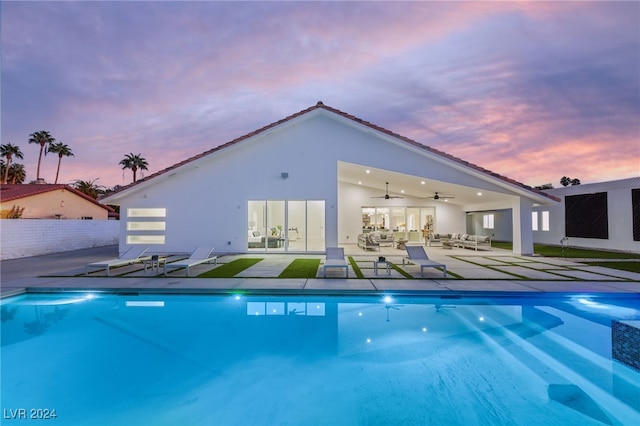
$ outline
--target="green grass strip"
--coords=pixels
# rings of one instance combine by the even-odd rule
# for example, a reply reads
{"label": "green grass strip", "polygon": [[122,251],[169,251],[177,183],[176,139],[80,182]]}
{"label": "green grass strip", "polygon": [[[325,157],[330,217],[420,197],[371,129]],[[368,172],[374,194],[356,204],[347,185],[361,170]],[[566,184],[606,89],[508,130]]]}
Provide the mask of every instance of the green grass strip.
{"label": "green grass strip", "polygon": [[640,273],[640,262],[635,262],[629,261],[631,262],[583,262],[586,264],[592,266],[596,266],[632,272]]}
{"label": "green grass strip", "polygon": [[393,263],[391,264],[391,268],[398,272],[399,273],[406,278],[410,279],[414,279],[414,277],[410,274],[404,270],[402,269],[397,265]]}
{"label": "green grass strip", "polygon": [[320,264],[320,259],[296,259],[288,265],[282,272],[277,278],[315,278]]}
{"label": "green grass strip", "polygon": [[364,276],[361,270],[352,256],[348,256],[348,259],[351,266],[358,279],[362,279],[365,277]]}
{"label": "green grass strip", "polygon": [[[542,244],[534,244],[534,253],[542,256],[549,257],[582,258],[609,259],[636,259],[640,258],[640,255],[634,253],[616,252],[600,250],[586,249],[571,247],[565,247],[563,251],[562,246],[554,246]],[[500,242],[492,241],[492,247],[508,250],[512,250],[513,248],[512,242]]]}
{"label": "green grass strip", "polygon": [[198,274],[198,278],[231,278],[243,271],[263,260],[263,258],[241,258],[222,265],[214,269],[199,275]]}

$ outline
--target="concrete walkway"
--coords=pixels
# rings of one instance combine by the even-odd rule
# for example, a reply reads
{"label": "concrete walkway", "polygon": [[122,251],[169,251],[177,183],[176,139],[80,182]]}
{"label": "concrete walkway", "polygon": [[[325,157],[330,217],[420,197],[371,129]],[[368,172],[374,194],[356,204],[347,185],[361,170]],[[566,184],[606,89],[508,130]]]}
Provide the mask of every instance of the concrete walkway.
{"label": "concrete walkway", "polygon": [[[364,277],[358,280],[351,266],[348,280],[340,270],[330,270],[324,279],[321,266],[315,279],[278,279],[278,275],[295,259],[306,258],[324,259],[322,255],[275,254],[257,253],[220,256],[218,265],[204,264],[192,268],[191,277],[186,278],[184,270],[172,271],[168,277],[162,277],[162,271],[145,270],[141,264],[117,268],[111,277],[106,277],[104,271],[93,272],[88,276],[83,275],[87,263],[118,257],[118,246],[108,246],[63,253],[2,261],[0,265],[1,296],[6,297],[27,291],[84,290],[118,290],[184,292],[225,292],[232,291],[277,292],[302,294],[327,293],[397,292],[401,291],[449,293],[517,292],[540,293],[562,292],[615,293],[640,294],[640,274],[600,267],[595,267],[565,259],[519,256],[504,250],[476,251],[461,249],[445,250],[440,247],[426,247],[431,259],[447,265],[448,276],[444,278],[441,270],[429,267],[422,278],[417,266],[402,262],[406,251],[393,248],[384,248],[375,252],[366,252],[354,246],[345,248],[345,255],[352,257]],[[231,278],[193,278],[202,273],[241,257],[262,258],[260,262]],[[373,261],[382,255],[396,266],[388,274],[381,268],[378,275],[374,274]]]}

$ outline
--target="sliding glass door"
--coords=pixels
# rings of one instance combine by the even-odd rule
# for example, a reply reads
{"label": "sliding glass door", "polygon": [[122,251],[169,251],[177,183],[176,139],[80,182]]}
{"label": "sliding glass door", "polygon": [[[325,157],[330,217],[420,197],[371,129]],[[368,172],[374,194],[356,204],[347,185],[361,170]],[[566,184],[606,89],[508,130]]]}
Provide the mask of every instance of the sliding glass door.
{"label": "sliding glass door", "polygon": [[325,250],[325,202],[313,200],[249,200],[248,205],[248,251],[288,252],[298,252],[316,251],[321,252]]}

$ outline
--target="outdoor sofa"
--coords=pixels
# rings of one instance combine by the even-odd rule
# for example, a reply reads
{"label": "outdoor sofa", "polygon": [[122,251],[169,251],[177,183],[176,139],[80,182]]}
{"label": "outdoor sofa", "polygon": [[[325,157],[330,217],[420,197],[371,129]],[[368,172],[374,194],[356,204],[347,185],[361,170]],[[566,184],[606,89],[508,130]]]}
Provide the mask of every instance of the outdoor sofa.
{"label": "outdoor sofa", "polygon": [[476,250],[476,251],[480,248],[484,248],[491,249],[491,236],[472,235],[461,233],[455,233],[451,235],[450,242],[453,246],[463,248],[468,248]]}

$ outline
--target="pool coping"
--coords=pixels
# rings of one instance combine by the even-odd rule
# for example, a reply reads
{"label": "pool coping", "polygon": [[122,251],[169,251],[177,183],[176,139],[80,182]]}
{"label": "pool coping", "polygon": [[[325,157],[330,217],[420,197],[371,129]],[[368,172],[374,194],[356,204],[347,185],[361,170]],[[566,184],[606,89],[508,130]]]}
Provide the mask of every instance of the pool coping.
{"label": "pool coping", "polygon": [[[319,277],[313,278],[294,278],[280,279],[273,276],[257,277],[207,278],[176,276],[164,277],[135,273],[124,276],[85,276],[81,274],[86,263],[108,257],[117,251],[117,246],[105,246],[89,249],[3,261],[1,270],[0,299],[26,293],[59,291],[151,292],[175,294],[181,293],[190,294],[202,293],[213,294],[223,294],[233,292],[243,292],[255,294],[317,294],[328,295],[400,293],[412,293],[424,295],[453,294],[473,295],[520,294],[532,293],[539,294],[578,294],[615,293],[640,295],[640,275],[629,273],[629,278],[593,279],[535,279],[537,270],[533,270],[532,275],[527,279],[520,279],[514,276],[505,278],[454,278],[450,277],[392,278],[368,276],[364,278]],[[267,267],[266,275],[277,272],[283,261],[290,259],[292,255],[283,256],[275,254],[270,256],[273,264]],[[464,264],[468,268],[477,268],[481,277],[482,270],[488,268],[479,259],[486,256],[481,255],[476,262]],[[513,255],[496,250],[490,257]],[[383,253],[400,258],[401,253]],[[370,254],[352,253],[353,256],[370,256]],[[528,257],[519,261],[529,262]],[[557,262],[552,258],[546,262]],[[536,257],[531,261],[540,261]]]}

